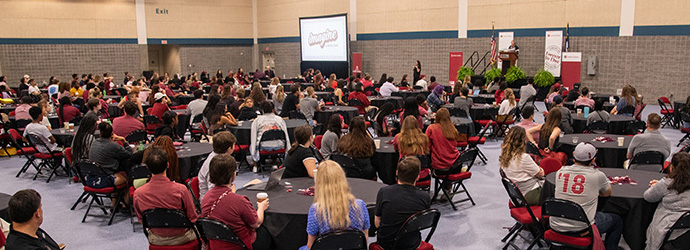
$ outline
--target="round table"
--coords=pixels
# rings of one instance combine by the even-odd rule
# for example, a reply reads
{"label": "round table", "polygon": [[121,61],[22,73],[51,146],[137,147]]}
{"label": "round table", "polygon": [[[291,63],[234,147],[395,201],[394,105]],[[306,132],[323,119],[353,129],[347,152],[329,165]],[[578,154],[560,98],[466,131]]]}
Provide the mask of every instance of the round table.
{"label": "round table", "polygon": [[[251,139],[251,127],[252,121],[238,121],[238,125],[236,126],[229,127],[230,132],[234,134],[237,140],[237,145],[250,145]],[[290,141],[293,142],[294,140],[294,129],[297,127],[308,124],[305,120],[301,119],[288,119],[284,120],[287,128]]]}
{"label": "round table", "polygon": [[[627,134],[628,125],[636,119],[631,116],[615,115],[611,115],[609,120],[607,133],[621,135]],[[587,118],[584,118],[583,114],[578,115],[574,112],[572,115],[573,122],[572,126],[575,133],[582,133],[587,126]]]}
{"label": "round table", "polygon": [[72,146],[71,145],[71,141],[72,143],[73,138],[78,130],[79,126],[75,126],[73,130],[67,129],[66,129],[59,127],[54,128],[50,131],[51,133],[55,138],[57,143],[66,147]]}
{"label": "round table", "polygon": [[356,107],[348,106],[324,106],[321,110],[314,113],[314,119],[320,124],[327,124],[330,116],[337,113],[343,116],[343,119],[346,124],[349,124],[351,119],[359,115],[359,111]]}
{"label": "round table", "polygon": [[[636,170],[630,170],[611,168],[599,168],[607,177],[624,176],[629,176],[631,180],[636,181],[638,185],[628,184],[612,184],[612,193],[610,197],[606,198],[600,197],[597,211],[619,214],[624,220],[623,236],[626,242],[632,249],[645,249],[646,231],[653,218],[657,203],[652,203],[646,202],[643,198],[644,191],[648,188],[649,181],[661,179],[665,174]],[[554,197],[556,172],[547,175],[540,198],[542,201],[549,197]]]}
{"label": "round table", "polygon": [[[468,136],[473,135],[474,133],[474,122],[471,120],[467,118],[463,117],[451,117],[451,120],[455,126],[458,131],[462,134],[468,134]],[[425,118],[423,122],[424,126],[424,130],[425,132],[426,128],[434,122],[433,120],[426,119]]]}
{"label": "round table", "polygon": [[[623,168],[624,161],[627,159],[627,150],[633,137],[610,134],[567,134],[559,139],[560,146],[559,151],[565,152],[568,156],[572,156],[572,152],[578,143],[583,142],[589,142],[598,149],[596,160],[596,164],[601,167],[618,168]],[[610,142],[603,142],[595,141],[594,139],[599,136],[612,138],[614,140]],[[623,146],[618,146],[617,138],[620,137],[624,138]],[[577,144],[573,142],[574,137],[578,138]]]}
{"label": "round table", "polygon": [[0,218],[1,218],[7,222],[11,222],[11,221],[8,208],[8,204],[11,197],[11,195],[3,193],[0,193]]}
{"label": "round table", "polygon": [[395,137],[379,137],[374,140],[380,140],[379,148],[377,148],[374,155],[371,159],[372,165],[378,173],[378,177],[383,183],[391,185],[396,183],[396,176],[397,164],[399,157],[399,155],[394,148],[392,142]]}
{"label": "round table", "polygon": [[321,91],[316,91],[313,93],[317,96],[317,100],[331,101],[327,98],[331,95],[331,92]]}
{"label": "round table", "polygon": [[[306,231],[308,211],[313,202],[314,197],[302,195],[297,189],[305,189],[314,185],[314,180],[310,178],[292,178],[281,180],[281,185],[271,190],[265,191],[268,195],[270,203],[270,207],[265,211],[265,218],[262,225],[269,231],[276,245],[277,249],[297,249],[307,243],[307,235]],[[384,184],[369,180],[353,178],[347,178],[348,182],[350,186],[352,194],[358,199],[363,200],[367,205],[369,209],[370,220],[373,229],[374,206],[376,202],[376,198],[379,188],[386,186]],[[237,190],[237,194],[247,196],[252,204],[256,204],[256,194],[262,191],[253,191],[242,188]],[[286,183],[292,185],[292,192],[287,192]]]}
{"label": "round table", "polygon": [[400,91],[391,93],[392,96],[398,96],[404,98],[402,99],[406,99],[408,97],[415,97],[420,94],[424,95],[425,99],[430,93],[429,91],[418,90],[410,91],[406,90],[402,90]]}
{"label": "round table", "polygon": [[[55,128],[60,127],[59,120],[58,116],[54,114],[49,114],[48,117],[48,119],[50,123],[51,128]],[[16,120],[15,116],[9,116],[10,123],[12,124],[12,128],[17,128],[16,124]]]}
{"label": "round table", "polygon": [[119,102],[121,98],[121,96],[117,95],[104,95],[102,99],[106,100],[111,99],[116,100],[114,101]]}
{"label": "round table", "polygon": [[379,97],[369,96],[368,98],[370,102],[370,105],[375,106],[380,108],[385,103],[389,102],[393,104],[394,111],[395,110],[400,109],[404,107],[403,104],[404,101],[402,97],[398,96],[383,97]]}
{"label": "round table", "polygon": [[[608,112],[610,112],[613,108],[615,105],[610,103],[608,100],[607,101],[603,103],[603,109]],[[574,101],[569,101],[571,102],[563,102],[563,106],[569,109],[574,111],[576,108],[574,105]],[[593,112],[593,109],[590,109],[590,112]]]}
{"label": "round table", "polygon": [[481,94],[477,95],[473,95],[469,96],[473,101],[473,103],[482,104],[490,104],[494,102],[495,100],[495,99],[494,95],[490,94]]}
{"label": "round table", "polygon": [[196,176],[204,158],[213,151],[213,146],[209,143],[191,142],[187,142],[180,146],[176,147],[177,151],[179,171],[181,180],[185,180],[193,176]]}
{"label": "round table", "polygon": [[590,94],[590,98],[595,100],[600,100],[605,103],[607,103],[610,101],[610,97],[613,96],[615,98],[616,102],[618,102],[620,98],[619,96],[604,94]]}

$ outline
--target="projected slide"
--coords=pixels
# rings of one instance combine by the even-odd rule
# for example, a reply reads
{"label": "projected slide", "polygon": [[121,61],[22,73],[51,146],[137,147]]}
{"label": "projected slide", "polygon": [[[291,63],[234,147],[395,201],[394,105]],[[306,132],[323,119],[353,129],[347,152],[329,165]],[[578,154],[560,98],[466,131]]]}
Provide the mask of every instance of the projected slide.
{"label": "projected slide", "polygon": [[306,18],[300,18],[300,27],[301,49],[302,61],[347,61],[347,36],[346,15],[339,16],[322,17]]}

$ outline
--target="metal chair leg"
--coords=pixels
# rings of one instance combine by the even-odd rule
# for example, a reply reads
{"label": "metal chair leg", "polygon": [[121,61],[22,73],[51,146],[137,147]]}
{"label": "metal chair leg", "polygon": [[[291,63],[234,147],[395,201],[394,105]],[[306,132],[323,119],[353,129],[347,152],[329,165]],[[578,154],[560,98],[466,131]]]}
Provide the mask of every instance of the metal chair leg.
{"label": "metal chair leg", "polygon": [[83,201],[81,200],[88,194],[85,192],[84,191],[81,195],[71,208],[70,210],[74,210],[79,203]]}

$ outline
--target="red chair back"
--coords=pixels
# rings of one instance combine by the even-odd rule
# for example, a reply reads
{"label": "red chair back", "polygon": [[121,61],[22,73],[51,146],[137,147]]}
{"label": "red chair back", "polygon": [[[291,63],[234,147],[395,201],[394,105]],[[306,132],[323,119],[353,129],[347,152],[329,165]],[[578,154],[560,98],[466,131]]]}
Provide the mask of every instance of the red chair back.
{"label": "red chair back", "polygon": [[64,153],[68,164],[71,165],[72,165],[73,162],[72,151],[71,147],[67,147],[69,148],[65,148]]}
{"label": "red chair back", "polygon": [[4,247],[4,245],[6,241],[6,239],[4,233],[0,233],[0,247]]}
{"label": "red chair back", "polygon": [[9,129],[10,136],[17,142],[20,142],[18,141],[23,140],[23,136],[15,129]]}
{"label": "red chair back", "polygon": [[9,116],[15,116],[16,115],[16,111],[10,111],[9,114]]}
{"label": "red chair back", "polygon": [[544,171],[544,175],[548,175],[550,173],[558,171],[562,166],[561,162],[558,159],[549,157],[545,158],[540,161],[540,166]]}
{"label": "red chair back", "polygon": [[320,150],[321,149],[321,145],[323,137],[323,135],[319,135],[315,137],[314,142],[316,148]]}
{"label": "red chair back", "polygon": [[194,177],[190,180],[189,184],[195,197],[198,199],[200,195],[199,182],[198,177]]}
{"label": "red chair back", "polygon": [[671,104],[670,100],[666,97],[663,96],[659,98],[664,104]]}

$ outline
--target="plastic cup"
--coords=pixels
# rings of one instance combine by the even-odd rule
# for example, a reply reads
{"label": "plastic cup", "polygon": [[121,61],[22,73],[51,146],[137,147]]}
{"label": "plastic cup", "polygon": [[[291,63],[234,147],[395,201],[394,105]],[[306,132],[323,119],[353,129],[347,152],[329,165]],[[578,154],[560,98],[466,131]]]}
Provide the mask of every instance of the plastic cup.
{"label": "plastic cup", "polygon": [[317,174],[318,170],[319,169],[314,169],[313,172],[313,178],[316,179]]}
{"label": "plastic cup", "polygon": [[577,144],[579,140],[579,138],[577,137],[572,137],[572,142],[575,144]]}
{"label": "plastic cup", "polygon": [[374,141],[376,148],[376,149],[380,149],[380,145],[381,141],[380,139],[375,139]]}
{"label": "plastic cup", "polygon": [[69,129],[72,130],[73,130],[75,125],[73,124],[75,123],[69,123]]}
{"label": "plastic cup", "polygon": [[257,196],[257,202],[260,203],[266,200],[267,198],[268,200],[268,194],[264,192],[259,192],[261,193],[257,193],[256,198]]}
{"label": "plastic cup", "polygon": [[496,106],[497,104],[497,102],[492,102],[492,105]]}
{"label": "plastic cup", "polygon": [[624,145],[625,137],[619,137],[617,138],[618,146],[622,147]]}
{"label": "plastic cup", "polygon": [[565,135],[565,132],[561,132],[559,135],[560,139],[561,138]]}
{"label": "plastic cup", "polygon": [[582,114],[582,109],[578,109],[580,108],[576,109],[578,117],[579,116]]}
{"label": "plastic cup", "polygon": [[69,128],[69,124],[71,123],[67,122],[63,122],[63,125],[64,129],[68,129]]}

